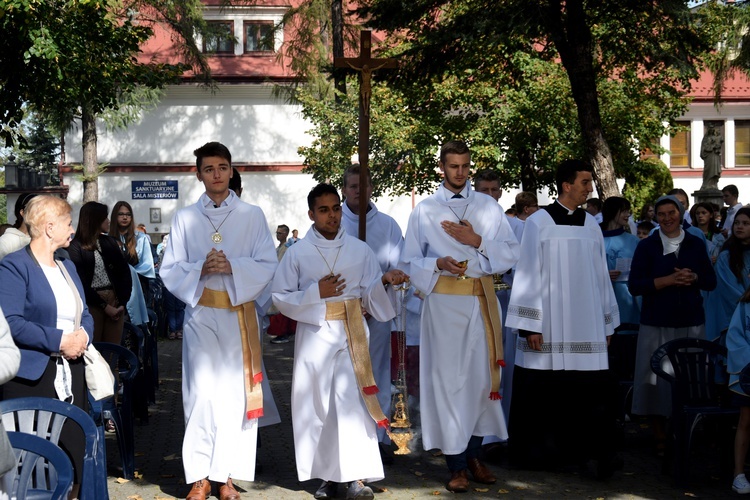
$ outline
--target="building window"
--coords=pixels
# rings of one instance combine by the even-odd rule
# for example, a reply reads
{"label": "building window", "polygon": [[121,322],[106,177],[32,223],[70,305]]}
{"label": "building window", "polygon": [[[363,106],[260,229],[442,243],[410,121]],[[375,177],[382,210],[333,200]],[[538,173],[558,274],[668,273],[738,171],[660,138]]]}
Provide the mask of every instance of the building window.
{"label": "building window", "polygon": [[677,122],[676,124],[679,129],[671,139],[670,142],[670,168],[685,168],[690,167],[690,122]]}
{"label": "building window", "polygon": [[225,54],[234,54],[234,43],[233,22],[229,21],[208,21],[208,32],[205,34],[203,42],[203,51],[208,53]]}
{"label": "building window", "polygon": [[273,23],[260,21],[246,21],[244,24],[244,35],[245,39],[244,48],[244,52],[273,52],[274,46]]}
{"label": "building window", "polygon": [[737,120],[735,123],[735,167],[750,167],[750,120]]}

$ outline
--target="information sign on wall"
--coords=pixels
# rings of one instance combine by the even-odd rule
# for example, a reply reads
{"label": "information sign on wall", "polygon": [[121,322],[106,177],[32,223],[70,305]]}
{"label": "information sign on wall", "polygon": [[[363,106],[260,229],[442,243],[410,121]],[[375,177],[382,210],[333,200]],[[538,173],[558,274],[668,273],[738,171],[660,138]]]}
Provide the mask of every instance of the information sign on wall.
{"label": "information sign on wall", "polygon": [[153,180],[151,181],[132,181],[132,199],[178,199],[178,180]]}

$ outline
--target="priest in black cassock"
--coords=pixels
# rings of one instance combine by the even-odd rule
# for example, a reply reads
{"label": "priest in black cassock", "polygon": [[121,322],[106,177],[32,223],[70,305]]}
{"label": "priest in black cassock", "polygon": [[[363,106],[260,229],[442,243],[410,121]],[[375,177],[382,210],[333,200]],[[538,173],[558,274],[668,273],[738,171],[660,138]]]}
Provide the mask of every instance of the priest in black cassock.
{"label": "priest in black cassock", "polygon": [[524,468],[553,469],[565,464],[581,463],[592,458],[597,460],[597,476],[607,478],[621,464],[615,454],[614,442],[616,435],[615,414],[612,410],[607,356],[608,338],[619,324],[619,314],[607,267],[604,243],[601,231],[594,218],[580,207],[593,190],[592,166],[580,160],[567,160],[558,167],[556,181],[559,196],[555,202],[531,215],[526,221],[507,317],[507,327],[519,328],[509,426],[509,448],[511,459]]}

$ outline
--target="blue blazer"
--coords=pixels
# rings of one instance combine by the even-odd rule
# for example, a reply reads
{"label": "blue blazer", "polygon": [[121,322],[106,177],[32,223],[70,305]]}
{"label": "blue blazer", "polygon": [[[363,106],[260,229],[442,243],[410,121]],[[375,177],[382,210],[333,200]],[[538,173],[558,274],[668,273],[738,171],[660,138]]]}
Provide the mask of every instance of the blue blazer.
{"label": "blue blazer", "polygon": [[[12,337],[21,353],[21,362],[17,377],[33,381],[40,379],[48,365],[50,354],[59,352],[63,331],[57,328],[57,304],[53,292],[41,267],[26,247],[8,255],[0,261],[0,305],[10,327]],[[61,260],[75,283],[83,303],[81,325],[89,336],[89,345],[93,339],[94,324],[84,298],[85,294],[74,265],[69,259]]]}

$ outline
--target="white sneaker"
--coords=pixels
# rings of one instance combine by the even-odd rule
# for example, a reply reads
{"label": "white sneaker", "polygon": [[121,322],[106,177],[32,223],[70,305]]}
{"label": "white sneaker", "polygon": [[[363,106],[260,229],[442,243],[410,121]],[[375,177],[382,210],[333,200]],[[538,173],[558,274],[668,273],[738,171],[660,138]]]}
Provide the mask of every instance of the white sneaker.
{"label": "white sneaker", "polygon": [[744,473],[736,476],[733,481],[732,488],[736,493],[741,494],[750,494],[750,483],[747,479]]}

